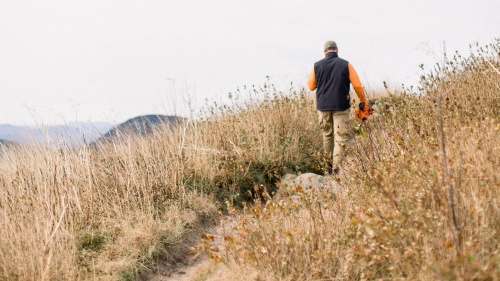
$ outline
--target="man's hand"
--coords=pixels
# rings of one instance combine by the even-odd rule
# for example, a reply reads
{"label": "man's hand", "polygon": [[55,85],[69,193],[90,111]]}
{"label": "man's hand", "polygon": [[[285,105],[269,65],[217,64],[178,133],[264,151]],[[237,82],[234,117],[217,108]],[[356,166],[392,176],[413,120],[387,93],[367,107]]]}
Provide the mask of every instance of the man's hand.
{"label": "man's hand", "polygon": [[365,103],[364,102],[360,102],[362,103],[359,103],[359,108],[360,110],[364,110]]}

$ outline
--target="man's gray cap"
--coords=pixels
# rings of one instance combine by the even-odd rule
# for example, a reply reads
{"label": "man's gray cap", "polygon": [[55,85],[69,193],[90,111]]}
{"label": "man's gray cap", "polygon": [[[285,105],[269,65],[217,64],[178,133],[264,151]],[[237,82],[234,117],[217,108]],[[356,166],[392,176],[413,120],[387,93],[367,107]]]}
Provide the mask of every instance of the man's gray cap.
{"label": "man's gray cap", "polygon": [[324,45],[324,49],[325,51],[329,49],[329,48],[333,48],[336,49],[337,47],[337,46],[336,42],[332,41],[327,41]]}

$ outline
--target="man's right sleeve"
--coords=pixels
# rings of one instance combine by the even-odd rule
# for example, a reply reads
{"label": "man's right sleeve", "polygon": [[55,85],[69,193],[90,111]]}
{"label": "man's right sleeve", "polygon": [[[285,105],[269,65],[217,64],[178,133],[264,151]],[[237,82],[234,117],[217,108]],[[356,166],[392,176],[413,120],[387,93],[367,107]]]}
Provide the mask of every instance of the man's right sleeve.
{"label": "man's right sleeve", "polygon": [[310,73],[308,80],[308,86],[311,91],[315,90],[317,86],[316,83],[316,81],[314,67],[313,67]]}

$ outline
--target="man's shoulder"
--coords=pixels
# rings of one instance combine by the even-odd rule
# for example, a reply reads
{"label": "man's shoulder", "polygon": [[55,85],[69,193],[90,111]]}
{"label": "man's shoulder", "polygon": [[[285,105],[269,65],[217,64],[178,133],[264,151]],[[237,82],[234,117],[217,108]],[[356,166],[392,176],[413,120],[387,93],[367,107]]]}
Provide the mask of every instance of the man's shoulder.
{"label": "man's shoulder", "polygon": [[[346,64],[350,64],[348,63],[350,62],[345,59],[338,57],[336,57],[332,59],[339,61],[340,61]],[[322,59],[315,62],[314,65],[316,65],[320,63],[324,62],[328,60],[329,59],[325,57],[325,58]]]}
{"label": "man's shoulder", "polygon": [[348,63],[350,62],[345,59],[338,57],[339,60],[346,64],[350,64]]}

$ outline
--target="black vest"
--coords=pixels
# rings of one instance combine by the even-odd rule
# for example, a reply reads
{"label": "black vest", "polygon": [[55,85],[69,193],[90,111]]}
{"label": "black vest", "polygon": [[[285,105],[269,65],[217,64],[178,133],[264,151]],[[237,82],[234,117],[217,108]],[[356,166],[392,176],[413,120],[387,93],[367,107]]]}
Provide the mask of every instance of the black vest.
{"label": "black vest", "polygon": [[339,58],[337,53],[333,52],[330,52],[326,54],[325,58],[319,61],[314,64],[314,70],[316,79],[317,91],[316,89],[317,110],[324,111],[338,110],[340,111],[350,108],[350,98],[349,94],[350,88],[350,83],[348,67],[348,61]]}

